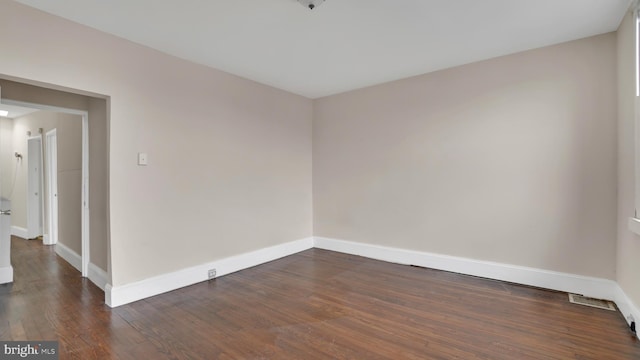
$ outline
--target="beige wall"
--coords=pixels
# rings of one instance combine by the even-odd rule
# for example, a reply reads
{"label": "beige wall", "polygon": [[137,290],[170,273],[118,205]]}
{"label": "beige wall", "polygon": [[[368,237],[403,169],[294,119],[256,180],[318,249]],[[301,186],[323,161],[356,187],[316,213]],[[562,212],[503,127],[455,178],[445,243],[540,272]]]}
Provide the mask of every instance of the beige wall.
{"label": "beige wall", "polygon": [[637,279],[640,273],[640,238],[628,230],[628,219],[634,215],[634,197],[635,191],[634,176],[634,130],[635,64],[635,40],[633,15],[628,12],[617,32],[618,58],[618,194],[618,230],[617,253],[617,281],[636,306],[640,304],[640,284]]}
{"label": "beige wall", "polygon": [[[49,130],[56,129],[58,150],[58,190],[59,214],[58,229],[59,242],[67,246],[77,253],[81,254],[81,212],[82,126],[82,116],[45,111],[40,111],[14,119],[13,124],[12,139],[15,150],[23,154],[23,160],[15,174],[16,184],[12,204],[12,225],[27,228],[26,200],[28,155],[27,146],[27,131],[30,131],[33,136],[37,135],[39,127],[43,129],[43,145],[45,149],[48,145],[44,136]],[[49,235],[48,218],[48,193],[45,182],[44,187],[45,212],[44,219],[44,233]],[[13,172],[9,177],[13,178]]]}
{"label": "beige wall", "polygon": [[[109,169],[108,173],[111,268],[112,284],[117,286],[191,266],[273,245],[311,236],[311,136],[312,102],[307,99],[185,61],[55,17],[7,0],[0,0],[0,44],[3,54],[0,58],[0,70],[7,76],[109,96]],[[136,163],[137,152],[149,153],[149,166],[139,167]]]}
{"label": "beige wall", "polygon": [[314,104],[313,147],[314,235],[607,278],[615,279],[616,193],[616,35],[612,33],[481,62],[321,99]]}
{"label": "beige wall", "polygon": [[91,97],[88,105],[89,121],[89,127],[88,131],[90,160],[89,165],[89,173],[90,185],[89,189],[90,211],[90,254],[91,262],[104,270],[108,270],[109,258],[109,184],[109,175],[108,166],[109,162],[108,145],[109,128],[108,119],[108,109],[106,100]]}
{"label": "beige wall", "polygon": [[36,86],[24,82],[12,81],[12,77],[4,74],[0,79],[1,97],[5,99],[24,102],[41,105],[53,106],[62,108],[88,111],[90,97],[78,94],[66,92],[62,89],[55,89]]}

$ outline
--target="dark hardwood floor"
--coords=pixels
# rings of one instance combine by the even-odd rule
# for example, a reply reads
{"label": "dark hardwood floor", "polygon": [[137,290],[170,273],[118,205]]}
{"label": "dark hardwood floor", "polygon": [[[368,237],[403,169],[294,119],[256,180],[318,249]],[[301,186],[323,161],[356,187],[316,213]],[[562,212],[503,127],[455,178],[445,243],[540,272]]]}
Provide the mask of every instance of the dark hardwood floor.
{"label": "dark hardwood floor", "polygon": [[104,306],[104,293],[57,256],[52,247],[14,237],[12,241],[12,260],[16,277],[13,285],[0,285],[0,340],[59,340],[61,359],[580,359],[640,359],[640,342],[629,332],[621,313],[570,304],[566,294],[428,269],[391,264],[349,255],[314,249],[263,265],[114,309]]}

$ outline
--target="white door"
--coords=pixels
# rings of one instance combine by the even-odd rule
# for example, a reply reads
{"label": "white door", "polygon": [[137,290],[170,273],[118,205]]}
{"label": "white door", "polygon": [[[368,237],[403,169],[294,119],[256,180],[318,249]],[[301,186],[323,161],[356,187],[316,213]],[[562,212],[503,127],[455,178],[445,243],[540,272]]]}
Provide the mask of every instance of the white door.
{"label": "white door", "polygon": [[45,142],[45,162],[48,205],[48,236],[45,236],[45,245],[55,245],[58,241],[58,184],[57,177],[58,173],[57,164],[57,133],[55,128],[46,133]]}
{"label": "white door", "polygon": [[3,284],[13,282],[13,270],[10,259],[10,216],[10,201],[0,197],[0,284]]}
{"label": "white door", "polygon": [[27,205],[27,235],[28,239],[33,239],[43,235],[43,212],[42,205],[43,201],[42,188],[43,179],[42,166],[42,140],[41,136],[29,137],[27,149],[28,168]]}

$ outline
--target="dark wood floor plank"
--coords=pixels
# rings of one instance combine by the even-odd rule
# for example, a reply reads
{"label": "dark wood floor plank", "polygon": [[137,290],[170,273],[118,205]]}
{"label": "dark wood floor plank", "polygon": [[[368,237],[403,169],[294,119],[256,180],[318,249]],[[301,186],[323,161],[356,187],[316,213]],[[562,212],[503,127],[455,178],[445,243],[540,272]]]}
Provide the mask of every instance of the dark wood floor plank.
{"label": "dark wood floor plank", "polygon": [[569,304],[566,293],[552,291],[435,270],[387,263],[350,255],[315,249],[205,282],[114,309],[105,306],[103,293],[41,242],[12,237],[12,249],[15,283],[0,286],[0,340],[59,340],[62,359],[461,359],[617,359],[640,359],[640,343],[628,330],[620,313]]}

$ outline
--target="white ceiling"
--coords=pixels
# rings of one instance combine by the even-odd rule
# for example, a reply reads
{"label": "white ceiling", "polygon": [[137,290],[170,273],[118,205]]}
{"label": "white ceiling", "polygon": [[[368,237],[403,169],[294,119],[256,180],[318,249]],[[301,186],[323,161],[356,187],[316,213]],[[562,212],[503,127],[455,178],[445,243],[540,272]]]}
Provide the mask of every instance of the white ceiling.
{"label": "white ceiling", "polygon": [[58,0],[17,0],[22,3],[159,50],[170,54],[311,98],[315,98],[481,60],[616,30],[631,0],[327,0],[312,11],[293,0]]}

